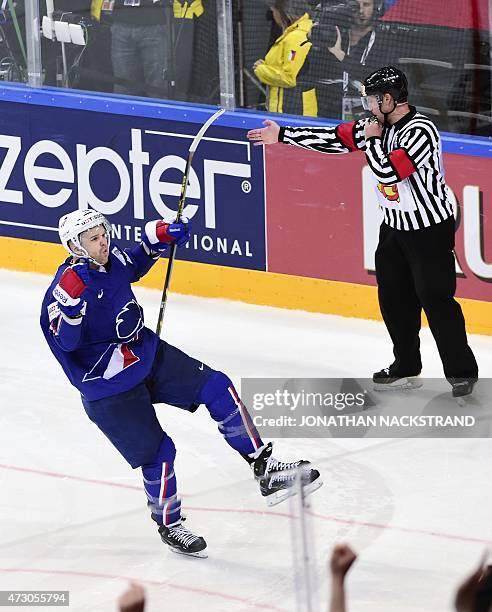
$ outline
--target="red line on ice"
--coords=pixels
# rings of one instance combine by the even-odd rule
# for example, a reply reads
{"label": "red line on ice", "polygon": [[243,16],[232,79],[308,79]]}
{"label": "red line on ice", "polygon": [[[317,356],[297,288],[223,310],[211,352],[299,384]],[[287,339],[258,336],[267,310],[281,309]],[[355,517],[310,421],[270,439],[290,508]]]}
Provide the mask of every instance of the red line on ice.
{"label": "red line on ice", "polygon": [[22,467],[10,465],[0,464],[0,469],[4,469],[36,474],[57,478],[71,480],[88,483],[99,484],[116,487],[142,491],[142,486],[119,483],[83,477],[48,471]]}
{"label": "red line on ice", "polygon": [[[458,541],[479,543],[488,545],[492,545],[492,540],[481,538],[446,533],[417,528],[410,528],[374,522],[370,522],[354,519],[348,519],[332,516],[309,512],[313,517],[321,520],[348,525],[366,527],[374,529],[398,531],[399,532],[416,534]],[[0,464],[0,469],[11,470],[42,475],[57,478],[95,484],[131,489],[141,491],[142,487],[138,486],[76,476],[53,472],[2,464]],[[220,508],[189,506],[187,503],[186,508],[190,510],[206,512],[251,514],[276,517],[293,518],[292,514],[286,512],[268,511],[249,509]],[[180,494],[181,498],[187,496]]]}
{"label": "red line on ice", "polygon": [[284,608],[279,608],[273,605],[253,601],[249,599],[197,587],[193,587],[180,585],[166,581],[160,581],[103,573],[72,570],[43,569],[35,568],[0,568],[0,572],[9,573],[32,573],[56,575],[63,575],[121,580],[128,582],[136,582],[149,585],[168,587],[177,590],[215,597],[248,605],[255,608],[265,609],[280,612],[286,612]]}

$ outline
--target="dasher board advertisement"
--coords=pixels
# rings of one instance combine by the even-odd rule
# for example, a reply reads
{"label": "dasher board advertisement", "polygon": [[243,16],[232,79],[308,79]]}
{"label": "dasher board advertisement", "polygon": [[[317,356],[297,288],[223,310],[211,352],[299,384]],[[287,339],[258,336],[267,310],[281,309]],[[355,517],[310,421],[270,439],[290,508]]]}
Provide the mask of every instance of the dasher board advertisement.
{"label": "dasher board advertisement", "polygon": [[[4,102],[0,116],[0,235],[50,242],[58,242],[57,226],[60,216],[78,208],[93,207],[105,214],[113,227],[113,237],[124,247],[139,241],[146,221],[158,218],[171,218],[176,210],[189,146],[201,125],[167,120]],[[192,237],[187,247],[180,250],[180,259],[255,270],[266,270],[263,151],[246,141],[243,130],[212,125],[200,143],[193,159],[184,214],[192,223]]]}

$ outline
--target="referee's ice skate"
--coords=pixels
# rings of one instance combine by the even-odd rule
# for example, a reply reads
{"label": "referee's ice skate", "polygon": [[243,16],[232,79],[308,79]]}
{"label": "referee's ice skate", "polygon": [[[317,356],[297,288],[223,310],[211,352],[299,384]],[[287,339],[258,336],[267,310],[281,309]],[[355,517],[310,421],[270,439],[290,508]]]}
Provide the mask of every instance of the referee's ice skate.
{"label": "referee's ice skate", "polygon": [[300,460],[293,462],[281,462],[271,456],[272,450],[272,444],[270,441],[261,451],[259,455],[252,464],[255,478],[259,483],[261,493],[266,499],[268,505],[273,506],[295,494],[294,484],[296,476],[301,469],[302,471],[302,484],[305,496],[309,494],[321,487],[323,483],[318,470],[311,468],[310,462],[305,460]]}
{"label": "referee's ice skate", "polygon": [[461,378],[459,379],[450,379],[449,381],[452,387],[452,396],[458,403],[461,406],[465,405],[466,403],[471,397],[474,387],[477,382],[478,378]]}
{"label": "referee's ice skate", "polygon": [[194,534],[183,525],[182,520],[169,526],[160,525],[158,529],[160,535],[163,542],[167,544],[172,551],[181,554],[202,558],[207,558],[207,554],[205,551],[207,545],[203,537]]}
{"label": "referee's ice skate", "polygon": [[372,379],[374,383],[374,391],[408,390],[415,389],[422,387],[423,383],[419,378],[420,372],[411,373],[405,374],[394,371],[391,366],[374,373]]}

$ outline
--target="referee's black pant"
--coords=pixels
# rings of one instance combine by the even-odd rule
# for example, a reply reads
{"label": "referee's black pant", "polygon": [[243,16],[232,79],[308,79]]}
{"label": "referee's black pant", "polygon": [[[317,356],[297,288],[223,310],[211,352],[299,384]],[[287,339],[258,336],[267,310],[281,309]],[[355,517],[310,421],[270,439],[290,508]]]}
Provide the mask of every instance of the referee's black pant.
{"label": "referee's black pant", "polygon": [[395,361],[391,368],[392,375],[417,375],[422,367],[420,352],[419,332],[421,327],[421,309],[425,312],[443,364],[446,378],[478,378],[478,368],[474,355],[468,345],[463,314],[460,306],[454,298],[456,282],[454,247],[455,219],[451,218],[445,221],[421,230],[396,230],[383,223],[380,229],[379,242],[375,257],[379,304],[383,318],[392,340]]}

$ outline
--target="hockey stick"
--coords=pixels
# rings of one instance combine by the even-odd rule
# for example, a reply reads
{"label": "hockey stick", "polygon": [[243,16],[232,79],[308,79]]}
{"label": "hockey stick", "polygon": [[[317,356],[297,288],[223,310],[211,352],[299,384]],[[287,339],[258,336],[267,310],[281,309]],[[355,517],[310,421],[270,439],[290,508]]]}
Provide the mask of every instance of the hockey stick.
{"label": "hockey stick", "polygon": [[[210,117],[204,124],[194,138],[189,148],[185,169],[182,182],[181,189],[176,218],[176,222],[180,222],[184,206],[188,181],[189,175],[194,154],[200,141],[210,125],[220,116],[225,112],[225,109],[220,109]],[[177,247],[174,241],[170,248],[168,263],[164,285],[156,330],[156,334],[160,337],[163,319],[166,305],[169,286]]]}

